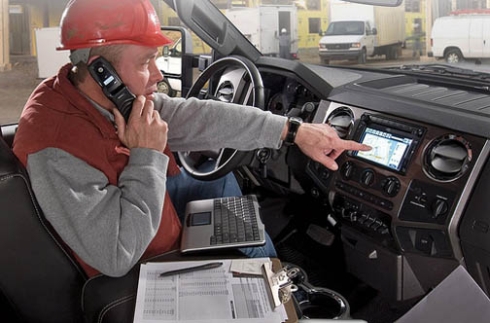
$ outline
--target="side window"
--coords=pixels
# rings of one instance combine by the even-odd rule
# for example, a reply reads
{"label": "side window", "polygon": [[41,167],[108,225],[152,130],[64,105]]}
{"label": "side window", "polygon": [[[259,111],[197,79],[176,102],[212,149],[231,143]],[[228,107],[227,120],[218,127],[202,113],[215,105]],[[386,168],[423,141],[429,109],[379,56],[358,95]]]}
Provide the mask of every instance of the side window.
{"label": "side window", "polygon": [[175,57],[181,57],[182,55],[182,43],[180,38],[170,51],[170,56]]}
{"label": "side window", "polygon": [[310,10],[319,10],[321,9],[321,5],[319,0],[307,0],[307,9]]}
{"label": "side window", "polygon": [[365,26],[365,34],[368,35],[372,35],[372,30],[370,25],[367,21],[366,23]]}
{"label": "side window", "polygon": [[308,21],[308,32],[311,34],[318,34],[321,30],[321,19],[319,18],[309,18]]}

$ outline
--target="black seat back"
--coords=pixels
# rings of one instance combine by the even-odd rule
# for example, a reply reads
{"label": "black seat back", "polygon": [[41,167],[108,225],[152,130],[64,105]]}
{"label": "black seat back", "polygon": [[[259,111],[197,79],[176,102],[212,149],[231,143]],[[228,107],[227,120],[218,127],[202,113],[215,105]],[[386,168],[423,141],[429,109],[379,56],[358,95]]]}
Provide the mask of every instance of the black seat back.
{"label": "black seat back", "polygon": [[24,322],[83,322],[83,316],[81,306],[81,300],[82,288],[86,278],[83,272],[52,231],[49,224],[43,216],[32,191],[26,170],[13,153],[0,134],[0,278],[0,292],[4,294],[14,309],[20,319]]}

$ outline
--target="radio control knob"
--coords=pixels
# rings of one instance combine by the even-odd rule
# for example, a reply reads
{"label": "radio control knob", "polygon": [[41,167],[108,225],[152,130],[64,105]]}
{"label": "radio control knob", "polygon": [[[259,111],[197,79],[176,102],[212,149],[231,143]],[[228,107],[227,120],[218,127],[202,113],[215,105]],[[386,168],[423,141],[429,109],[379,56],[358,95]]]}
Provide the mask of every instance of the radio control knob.
{"label": "radio control knob", "polygon": [[342,168],[342,172],[341,172],[344,179],[347,180],[351,179],[355,168],[353,163],[352,162],[348,162],[344,164]]}
{"label": "radio control knob", "polygon": [[330,173],[327,169],[323,169],[320,173],[320,177],[322,180],[326,180],[330,177]]}
{"label": "radio control knob", "polygon": [[362,175],[361,179],[361,183],[365,185],[366,186],[370,186],[374,183],[375,175],[373,171],[371,170],[365,170]]}
{"label": "radio control knob", "polygon": [[382,187],[384,193],[389,196],[391,197],[396,196],[400,188],[400,184],[399,180],[395,177],[389,177],[385,179],[385,180]]}
{"label": "radio control knob", "polygon": [[448,210],[448,205],[446,201],[438,198],[438,199],[435,200],[432,206],[432,217],[433,219],[437,219],[440,216],[442,216],[446,214]]}

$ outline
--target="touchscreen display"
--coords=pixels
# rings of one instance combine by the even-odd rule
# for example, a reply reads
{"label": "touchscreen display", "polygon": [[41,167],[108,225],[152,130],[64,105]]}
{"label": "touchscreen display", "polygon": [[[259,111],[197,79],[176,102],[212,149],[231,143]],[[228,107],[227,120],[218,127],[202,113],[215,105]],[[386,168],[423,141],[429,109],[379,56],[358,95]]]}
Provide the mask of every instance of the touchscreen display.
{"label": "touchscreen display", "polygon": [[373,150],[367,151],[359,151],[354,154],[359,157],[389,168],[399,171],[403,164],[403,159],[408,149],[412,143],[414,139],[400,136],[372,128],[367,127],[364,132],[363,136],[360,138],[362,143],[371,146]]}

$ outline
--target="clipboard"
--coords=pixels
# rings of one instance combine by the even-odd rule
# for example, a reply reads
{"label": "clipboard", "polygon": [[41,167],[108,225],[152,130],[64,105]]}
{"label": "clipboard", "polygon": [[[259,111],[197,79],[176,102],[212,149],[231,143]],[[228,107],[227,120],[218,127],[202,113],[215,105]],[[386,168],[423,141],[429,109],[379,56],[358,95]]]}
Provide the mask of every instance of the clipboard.
{"label": "clipboard", "polygon": [[[281,263],[278,259],[265,258],[261,259],[256,259],[255,264],[253,258],[246,258],[218,259],[211,257],[205,259],[201,258],[182,262],[182,258],[177,261],[171,261],[168,266],[162,266],[165,261],[153,261],[142,264],[138,286],[134,322],[159,321],[163,316],[173,322],[194,320],[197,314],[203,322],[215,322],[219,319],[228,322],[232,317],[224,318],[230,314],[235,318],[243,319],[246,317],[255,318],[256,313],[263,313],[265,321],[274,322],[296,323],[298,320],[294,304],[290,298],[284,304],[280,302],[281,308],[275,310],[269,290],[270,283],[260,270],[265,263],[273,274],[283,269]],[[175,307],[175,303],[186,304],[181,302],[195,302],[201,293],[217,296],[218,302],[229,302],[231,306],[226,305],[214,308],[200,301],[193,306],[193,311],[186,310],[182,312],[182,306]],[[223,263],[223,267],[210,269],[178,273],[178,280],[171,275],[160,277],[162,272],[179,271],[187,266],[201,267],[203,262],[209,262],[210,258]],[[231,270],[235,263],[245,270],[236,271],[240,274],[235,277],[235,271],[225,273],[226,269]],[[240,288],[236,289],[237,283],[246,286],[263,286],[258,288]],[[270,309],[263,312],[263,307],[269,299]],[[247,285],[252,284],[260,278],[264,279],[260,285]],[[219,299],[222,295],[236,295],[231,298]],[[252,302],[246,301],[244,304],[245,297],[254,297]],[[228,277],[224,286],[220,277]],[[248,274],[246,268],[255,268],[252,273]],[[159,294],[147,293],[148,291],[158,290]],[[210,286],[210,288],[201,290],[203,285]],[[177,308],[178,316],[172,316]],[[202,279],[209,280],[204,284]],[[176,295],[174,287],[179,291]],[[246,260],[252,260],[251,264]],[[168,312],[169,308],[173,313]]]}
{"label": "clipboard", "polygon": [[[285,323],[298,323],[298,320],[297,313],[295,309],[292,297],[291,296],[288,300],[283,303],[285,307],[287,315],[288,315],[288,319]],[[275,258],[271,258],[272,263],[272,267],[274,271],[274,275],[278,275],[276,273],[282,270],[282,265],[279,259]],[[271,293],[277,289],[279,292],[279,286],[273,288],[272,290],[271,288]],[[280,282],[283,280],[279,278],[278,277],[278,281]],[[267,283],[270,285],[272,281]],[[285,288],[287,287],[286,285]]]}

